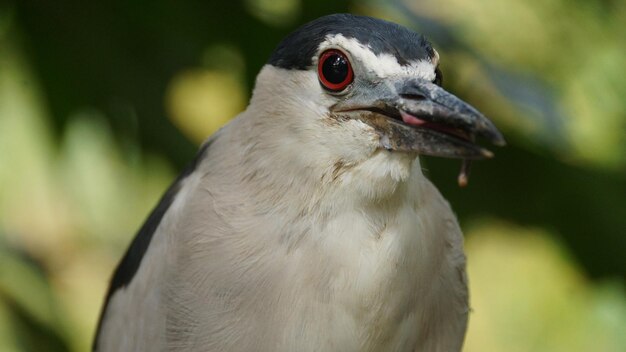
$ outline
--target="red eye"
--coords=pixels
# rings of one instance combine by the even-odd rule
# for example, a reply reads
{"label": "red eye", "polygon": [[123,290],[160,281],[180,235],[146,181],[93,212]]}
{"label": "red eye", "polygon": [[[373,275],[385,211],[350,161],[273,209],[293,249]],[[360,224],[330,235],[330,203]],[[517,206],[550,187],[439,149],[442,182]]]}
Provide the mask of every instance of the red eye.
{"label": "red eye", "polygon": [[330,91],[337,92],[346,88],[353,80],[353,71],[349,61],[345,54],[338,50],[333,49],[323,52],[319,59],[318,68],[318,73],[319,79],[323,86]]}

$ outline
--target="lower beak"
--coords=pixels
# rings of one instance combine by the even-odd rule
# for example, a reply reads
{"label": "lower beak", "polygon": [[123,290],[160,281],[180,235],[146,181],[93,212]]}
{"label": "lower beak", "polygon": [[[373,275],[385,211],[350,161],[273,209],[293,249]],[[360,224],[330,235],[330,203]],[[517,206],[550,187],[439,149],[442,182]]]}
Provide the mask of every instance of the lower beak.
{"label": "lower beak", "polygon": [[475,143],[476,137],[483,137],[498,147],[506,144],[504,138],[491,121],[471,106],[437,85],[422,79],[408,79],[390,83],[383,87],[377,87],[364,94],[357,94],[335,105],[332,110],[336,113],[356,113],[359,118],[376,129],[380,136],[381,147],[390,150],[413,152],[423,155],[452,158],[469,159],[481,159],[493,157],[493,153]]}

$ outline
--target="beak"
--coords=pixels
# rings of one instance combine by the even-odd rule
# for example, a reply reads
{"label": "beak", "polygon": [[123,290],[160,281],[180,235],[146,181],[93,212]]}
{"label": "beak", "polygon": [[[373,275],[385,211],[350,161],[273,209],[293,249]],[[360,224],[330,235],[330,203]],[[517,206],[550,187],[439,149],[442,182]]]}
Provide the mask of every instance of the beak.
{"label": "beak", "polygon": [[452,158],[469,159],[481,159],[493,157],[493,153],[475,143],[475,139],[479,135],[498,147],[507,143],[492,122],[470,105],[433,83],[422,79],[412,78],[406,79],[398,78],[377,83],[357,83],[346,97],[331,108],[331,113],[339,115],[348,115],[352,118],[358,118],[375,128],[380,136],[381,147],[390,150],[413,152],[423,155]]}

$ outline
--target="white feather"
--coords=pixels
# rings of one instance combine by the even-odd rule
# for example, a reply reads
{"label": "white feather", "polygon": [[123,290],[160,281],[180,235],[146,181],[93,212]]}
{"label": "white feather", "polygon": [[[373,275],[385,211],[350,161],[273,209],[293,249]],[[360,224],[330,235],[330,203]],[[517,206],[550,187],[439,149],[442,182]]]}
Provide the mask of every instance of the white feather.
{"label": "white feather", "polygon": [[[327,35],[326,40],[319,47],[318,54],[328,49],[334,48],[338,48],[346,51],[353,61],[357,61],[379,78],[386,78],[396,76],[407,76],[424,79],[430,81],[434,80],[435,76],[435,68],[438,62],[438,55],[437,53],[434,60],[415,60],[403,65],[398,62],[395,56],[388,53],[375,54],[367,45],[363,44],[354,38],[348,38],[340,34]],[[318,64],[315,60],[313,64]],[[319,57],[316,54],[315,58]]]}
{"label": "white feather", "polygon": [[[335,100],[320,89],[314,71],[289,71],[267,66],[261,71],[250,107],[216,135],[206,157],[187,180],[159,227],[135,277],[128,287],[113,295],[103,322],[100,351],[460,351],[467,321],[467,294],[461,231],[446,201],[423,175],[416,155],[379,150],[379,137],[370,126],[356,120],[334,121],[326,110]],[[381,56],[377,74],[389,74],[390,60]],[[357,57],[368,54],[344,41],[339,43]]]}

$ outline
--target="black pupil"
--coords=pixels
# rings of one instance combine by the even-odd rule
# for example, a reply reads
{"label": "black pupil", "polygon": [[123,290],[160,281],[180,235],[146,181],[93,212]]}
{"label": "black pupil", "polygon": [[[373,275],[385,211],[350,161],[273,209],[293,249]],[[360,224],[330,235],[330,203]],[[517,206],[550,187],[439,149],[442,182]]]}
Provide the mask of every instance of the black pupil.
{"label": "black pupil", "polygon": [[347,59],[337,54],[333,54],[324,61],[322,65],[322,72],[325,79],[331,83],[336,84],[342,83],[348,75],[349,69]]}

